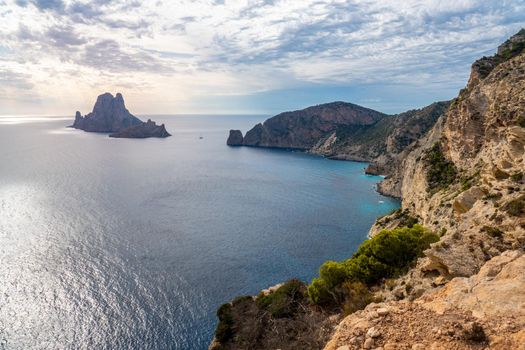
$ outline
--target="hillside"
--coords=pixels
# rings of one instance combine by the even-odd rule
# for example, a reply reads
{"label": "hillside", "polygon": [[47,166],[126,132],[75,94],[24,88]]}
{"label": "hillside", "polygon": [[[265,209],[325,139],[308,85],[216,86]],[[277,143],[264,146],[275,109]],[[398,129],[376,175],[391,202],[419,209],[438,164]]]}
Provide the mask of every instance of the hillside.
{"label": "hillside", "polygon": [[265,147],[307,150],[314,146],[316,142],[327,134],[343,126],[358,126],[371,125],[386,116],[382,113],[363,107],[354,104],[342,102],[335,102],[309,107],[305,109],[291,112],[285,112],[266,120],[263,124],[258,124],[248,131],[244,137],[239,139],[236,145],[250,146],[255,147]]}

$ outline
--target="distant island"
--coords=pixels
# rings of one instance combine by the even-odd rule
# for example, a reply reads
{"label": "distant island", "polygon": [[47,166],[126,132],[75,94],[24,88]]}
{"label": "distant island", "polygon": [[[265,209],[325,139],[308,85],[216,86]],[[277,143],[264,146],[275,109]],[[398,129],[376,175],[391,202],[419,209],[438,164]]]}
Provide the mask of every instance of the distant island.
{"label": "distant island", "polygon": [[115,97],[110,93],[105,93],[98,96],[92,112],[84,116],[77,110],[74,122],[71,127],[89,132],[110,133],[109,137],[120,138],[143,138],[156,137],[163,138],[171,136],[165,128],[164,124],[158,125],[154,122],[150,120],[144,122],[130,113],[125,106],[122,94],[117,93]]}

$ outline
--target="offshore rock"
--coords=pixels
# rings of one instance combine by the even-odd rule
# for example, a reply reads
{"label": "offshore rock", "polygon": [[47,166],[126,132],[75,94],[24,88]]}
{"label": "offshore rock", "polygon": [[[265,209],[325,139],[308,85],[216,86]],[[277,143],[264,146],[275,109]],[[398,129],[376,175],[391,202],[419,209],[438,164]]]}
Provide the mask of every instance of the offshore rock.
{"label": "offshore rock", "polygon": [[84,116],[77,110],[74,122],[72,126],[74,128],[83,130],[87,132],[113,133],[109,137],[126,138],[166,137],[170,136],[163,125],[159,126],[149,120],[146,124],[130,113],[125,106],[122,94],[117,93],[115,97],[110,93],[105,93],[98,96],[92,112]]}
{"label": "offshore rock", "polygon": [[98,97],[92,112],[82,117],[79,111],[76,112],[74,124],[71,127],[90,132],[117,132],[128,127],[140,124],[141,120],[134,116],[126,109],[122,95],[118,92],[115,97],[109,93],[104,93]]}
{"label": "offshore rock", "polygon": [[241,146],[243,143],[243,136],[241,131],[239,130],[230,130],[229,136],[227,140],[227,145],[232,146]]}

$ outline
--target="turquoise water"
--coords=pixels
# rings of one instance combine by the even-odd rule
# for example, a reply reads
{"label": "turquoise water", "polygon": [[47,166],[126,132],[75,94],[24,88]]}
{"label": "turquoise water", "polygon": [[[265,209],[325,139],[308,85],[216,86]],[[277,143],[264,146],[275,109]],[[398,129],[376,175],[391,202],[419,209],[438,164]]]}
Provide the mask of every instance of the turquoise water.
{"label": "turquoise water", "polygon": [[266,118],[262,116],[156,116],[155,120],[165,123],[172,137],[165,139],[127,140],[65,128],[71,121],[60,118],[26,119],[0,117],[0,349],[206,349],[216,324],[215,311],[219,305],[240,294],[255,294],[260,290],[292,277],[308,281],[316,275],[319,265],[327,259],[340,260],[350,256],[366,235],[375,218],[398,207],[399,203],[373,191],[379,178],[363,175],[364,163],[333,161],[302,153],[263,149],[226,147],[225,142],[229,128],[247,129]]}

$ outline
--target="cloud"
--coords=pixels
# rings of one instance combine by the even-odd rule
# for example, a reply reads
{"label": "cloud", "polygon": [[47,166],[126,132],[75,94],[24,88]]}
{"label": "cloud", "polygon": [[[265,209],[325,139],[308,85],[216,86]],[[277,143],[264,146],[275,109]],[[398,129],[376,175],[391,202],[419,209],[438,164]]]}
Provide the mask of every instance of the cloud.
{"label": "cloud", "polygon": [[75,33],[74,28],[70,25],[63,26],[52,27],[46,32],[45,36],[57,47],[74,46],[84,45],[87,41],[85,38]]}
{"label": "cloud", "polygon": [[[408,0],[395,2],[386,0],[167,0],[149,1],[101,0],[10,0],[0,4],[0,63],[29,73],[25,78],[44,94],[44,81],[61,87],[60,79],[70,79],[86,89],[103,86],[109,79],[114,86],[119,80],[131,89],[134,81],[147,81],[158,96],[166,100],[186,100],[186,105],[190,105],[206,94],[217,96],[276,96],[270,91],[302,91],[314,85],[332,93],[344,86],[350,101],[360,86],[406,86],[406,91],[425,90],[424,96],[436,95],[435,99],[452,98],[452,93],[463,86],[468,75],[470,64],[477,58],[494,52],[498,44],[525,25],[525,1],[478,0]],[[393,106],[387,95],[380,99],[385,106]],[[359,96],[364,101],[377,100],[375,95],[370,98]],[[391,91],[391,99],[399,97]]]}
{"label": "cloud", "polygon": [[145,71],[163,73],[169,72],[171,69],[155,58],[147,53],[143,52],[127,52],[123,50],[118,42],[109,39],[100,41],[94,44],[87,45],[83,55],[79,62],[81,64],[105,71],[113,72],[140,71]]}
{"label": "cloud", "polygon": [[2,69],[0,72],[0,86],[3,88],[9,87],[17,89],[25,90],[29,90],[33,88],[34,84],[30,80],[29,75],[25,74]]}
{"label": "cloud", "polygon": [[16,0],[15,2],[18,6],[25,7],[31,4],[33,5],[40,10],[43,11],[51,10],[52,11],[61,11],[63,10],[65,6],[62,0]]}

